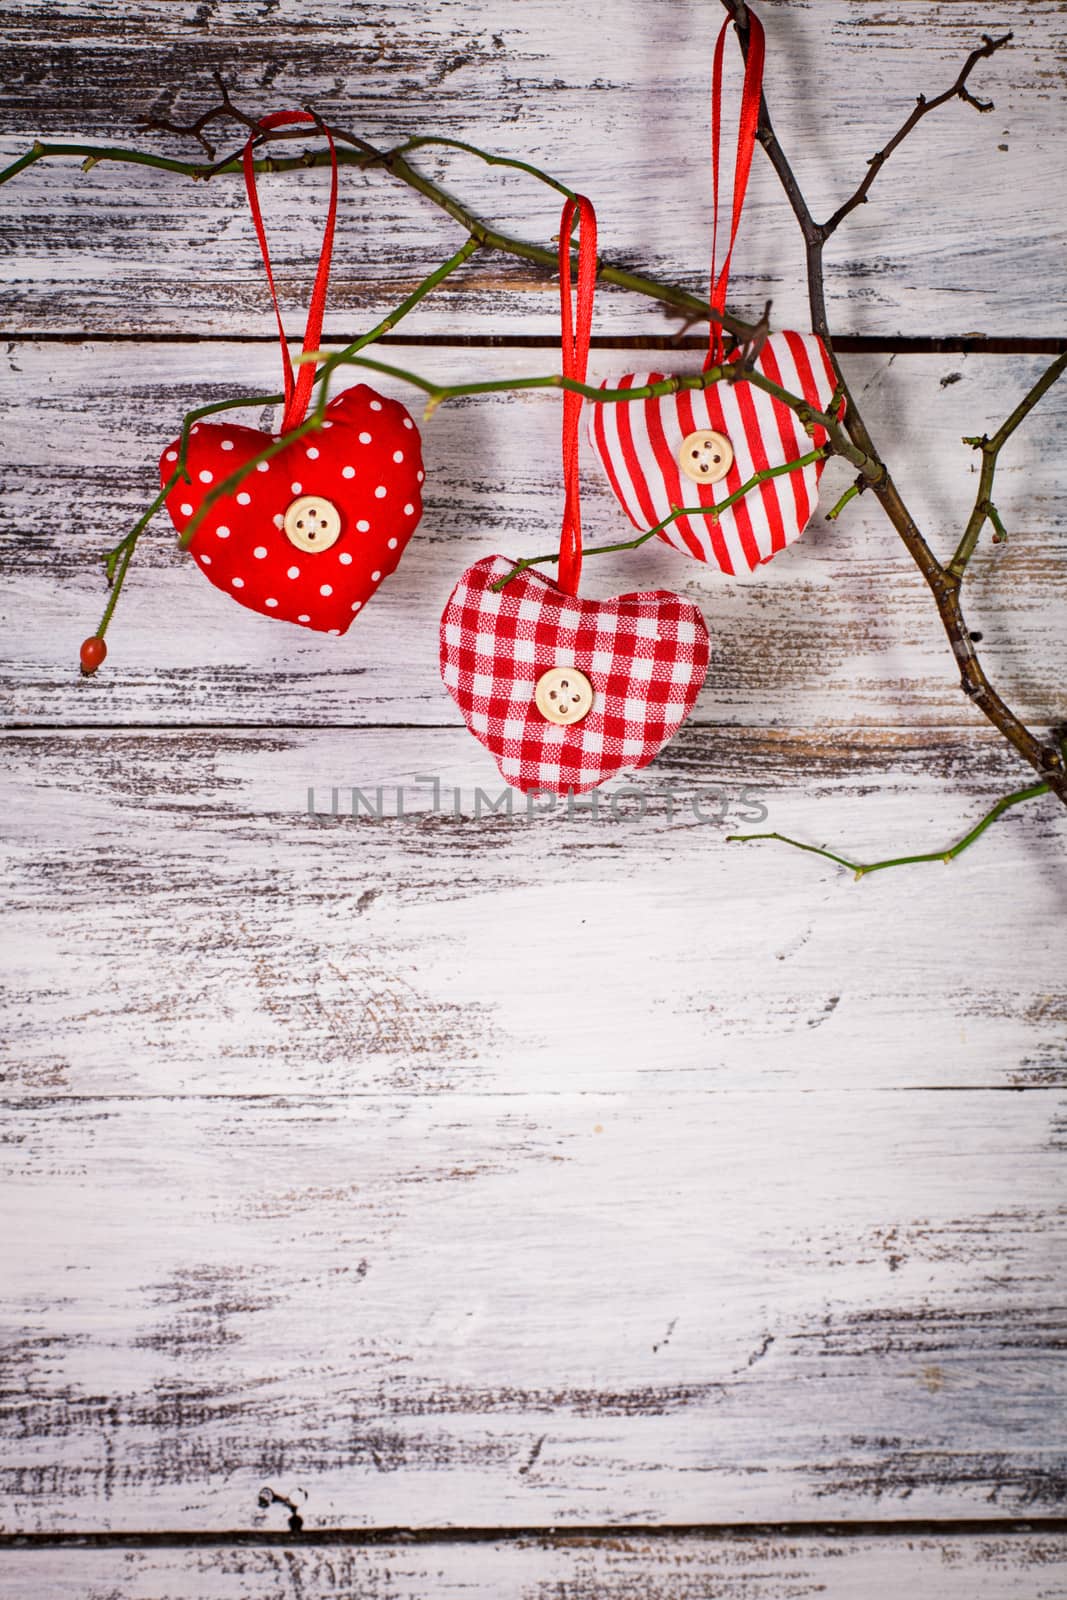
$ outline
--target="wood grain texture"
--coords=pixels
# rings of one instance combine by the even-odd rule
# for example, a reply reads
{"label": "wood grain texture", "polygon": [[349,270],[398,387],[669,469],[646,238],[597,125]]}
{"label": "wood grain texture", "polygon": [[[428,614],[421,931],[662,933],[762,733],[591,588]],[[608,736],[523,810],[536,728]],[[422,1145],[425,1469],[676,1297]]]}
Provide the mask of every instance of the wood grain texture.
{"label": "wood grain texture", "polygon": [[0,1475],[6,1529],[219,1529],[264,1525],[255,1500],[264,1480],[280,1493],[306,1490],[308,1526],[545,1525],[841,1518],[1051,1514],[1064,1510],[1063,1364],[1049,1359],[1067,1335],[1057,1282],[1063,1247],[1063,1098],[1053,1091],[880,1094],[861,1087],[823,1091],[543,1091],[530,1084],[521,1094],[162,1096],[152,1099],[8,1100],[3,1165],[8,1209],[20,1222],[0,1239],[11,1338],[4,1349],[5,1443]]}
{"label": "wood grain texture", "polygon": [[[870,857],[948,843],[1014,781],[1000,747],[870,737],[851,755],[828,738],[707,729],[683,734],[633,788],[617,784],[575,810],[486,815],[504,790],[494,766],[464,730],[31,734],[5,740],[3,800],[11,889],[7,950],[9,1001],[0,1020],[4,1090],[43,1096],[388,1092],[447,1097],[460,1091],[753,1089],[1062,1086],[1065,1080],[1065,818],[1050,800],[1022,808],[958,863],[884,874],[854,885],[838,866],[774,846],[726,845],[725,835],[766,806],[769,826]],[[351,817],[353,786],[374,806],[381,786],[383,818]],[[975,951],[958,929],[989,927],[989,946]],[[432,775],[441,781],[440,809],[433,811]],[[853,1135],[867,1138],[859,1110]]]}
{"label": "wood grain texture", "polygon": [[1062,1539],[1039,1534],[976,1539],[945,1538],[814,1540],[797,1537],[651,1540],[620,1534],[610,1539],[559,1540],[548,1536],[505,1545],[413,1547],[400,1541],[364,1549],[336,1546],[254,1549],[222,1546],[190,1552],[172,1549],[7,1551],[0,1563],[0,1596],[7,1600],[47,1594],[50,1600],[288,1600],[295,1595],[328,1600],[518,1600],[815,1600],[851,1600],[876,1594],[920,1600],[1060,1600],[1067,1582],[1067,1556]]}
{"label": "wood grain texture", "polygon": [[[494,398],[441,409],[426,428],[428,512],[401,569],[343,642],[255,619],[200,581],[162,525],[144,541],[97,680],[79,680],[75,655],[104,601],[98,554],[126,531],[154,491],[154,460],[189,406],[277,383],[268,307],[239,181],[200,186],[130,169],[51,166],[4,187],[0,377],[3,867],[9,892],[1,1018],[0,1535],[116,1535],[114,1545],[0,1547],[1,1600],[275,1600],[275,1596],[536,1600],[1059,1599],[1067,1584],[1063,1536],[1018,1522],[1065,1514],[1063,1195],[1067,910],[1063,808],[1031,802],[958,862],[864,879],[783,847],[727,845],[736,826],[771,826],[863,858],[946,844],[1025,774],[964,702],[931,603],[891,529],[864,498],[751,580],[728,582],[660,547],[587,563],[588,593],[668,585],[702,606],[715,653],[697,715],[652,768],[578,808],[485,814],[504,787],[439,686],[439,609],[464,566],[495,549],[524,556],[553,547],[560,513],[558,396]],[[13,156],[35,135],[193,148],[138,129],[145,114],[190,118],[212,97],[211,68],[232,69],[256,111],[306,101],[383,143],[434,129],[543,164],[597,199],[606,254],[702,290],[709,246],[708,9],[689,0],[425,4],[420,0],[26,4],[0,0],[1,150]],[[948,105],[905,146],[832,248],[828,281],[834,326],[857,335],[1061,335],[1064,6],[764,1],[775,121],[818,212],[834,208],[922,91],[944,89],[984,31],[1017,36],[972,82],[997,110]],[[1054,389],[1004,452],[996,490],[1009,544],[982,544],[968,579],[970,619],[995,682],[1039,729],[1063,723],[1067,554],[1059,470],[1067,394]],[[1039,373],[1040,357],[879,355],[847,359],[868,420],[937,553],[951,553],[974,496],[976,463],[959,438],[999,424]],[[329,331],[357,334],[460,242],[458,228],[380,174],[346,174]],[[404,325],[410,335],[555,335],[556,291],[545,273],[484,256]],[[791,217],[759,158],[734,283],[733,307],[803,326],[802,264]],[[548,244],[558,204],[522,176],[431,153],[425,167],[502,227]],[[313,172],[262,185],[292,328],[317,249],[324,177]],[[441,379],[553,371],[556,350],[391,347],[386,357]],[[678,323],[635,296],[602,295],[598,334],[662,336]],[[698,367],[700,356],[598,349],[593,374]],[[587,461],[587,540],[623,537],[628,526]],[[256,1501],[263,1483],[297,1497],[316,1543],[272,1543],[286,1516]],[[746,1524],[748,1535],[649,1534],[662,1524]],[[829,464],[823,511],[851,476]]]}
{"label": "wood grain texture", "polygon": [[[196,160],[196,143],[142,131],[147,116],[189,121],[217,99],[212,68],[235,75],[245,104],[258,113],[311,100],[323,114],[385,146],[415,132],[445,134],[536,163],[595,198],[605,254],[701,292],[707,282],[710,236],[708,93],[713,16],[691,0],[598,0],[562,14],[559,0],[505,7],[476,0],[434,7],[421,0],[313,0],[265,4],[82,3],[41,6],[8,0],[0,8],[0,67],[6,87],[1,149],[14,158],[37,136],[137,145]],[[957,101],[939,111],[895,156],[868,204],[841,230],[827,257],[832,326],[841,334],[1061,334],[1064,10],[1055,0],[1033,0],[1024,8],[993,0],[921,7],[870,0],[766,1],[767,85],[776,125],[818,215],[828,215],[858,184],[866,160],[898,128],[919,94],[945,90],[983,33],[1015,30],[1015,45],[978,69],[972,87],[996,105],[986,116]],[[103,166],[81,175],[74,163],[35,167],[0,193],[12,244],[3,258],[4,326],[13,331],[270,333],[270,312],[239,180],[197,186],[165,174]],[[346,175],[328,330],[349,336],[385,310],[462,240],[456,225],[383,175]],[[488,255],[417,313],[418,332],[555,331],[555,295],[542,272]],[[800,238],[766,162],[757,158],[731,305],[754,316],[771,295],[780,325],[806,325]],[[506,231],[547,245],[558,224],[558,200],[528,177],[429,151],[425,170]],[[291,306],[306,298],[321,230],[322,176],[314,173],[265,183],[274,250]],[[604,294],[600,325],[616,333],[669,333],[678,324],[636,296]]]}
{"label": "wood grain texture", "polygon": [[[0,448],[7,463],[0,523],[7,721],[84,724],[135,723],[458,724],[459,716],[441,685],[437,660],[440,611],[464,567],[490,552],[529,555],[556,549],[561,506],[558,397],[555,392],[491,397],[441,407],[423,430],[428,477],[426,515],[398,572],[343,641],[254,616],[221,595],[176,550],[170,522],[163,516],[142,542],[110,636],[111,654],[99,677],[85,682],[76,671],[78,645],[96,626],[105,596],[100,555],[130,527],[155,492],[157,454],[189,407],[238,393],[273,392],[278,358],[267,346],[113,347],[20,345],[8,350]],[[980,727],[980,720],[960,694],[957,673],[926,588],[875,502],[862,497],[832,526],[822,516],[852,477],[844,463],[831,461],[824,476],[822,506],[799,544],[749,579],[731,580],[662,546],[587,561],[583,585],[592,596],[649,586],[674,588],[703,609],[712,638],[712,665],[695,717],[697,723],[835,728]],[[1067,386],[1049,394],[1002,454],[996,497],[1012,538],[999,548],[984,539],[968,579],[968,614],[993,679],[1022,714],[1041,726],[1063,717],[1060,686],[1067,675],[1067,533],[1059,481]],[[960,438],[999,425],[1043,368],[1042,357],[850,357],[847,369],[909,503],[939,555],[949,556],[974,501],[975,455]],[[431,378],[528,376],[558,369],[558,353],[412,349],[391,354]],[[587,544],[611,542],[632,532],[588,449],[583,484]],[[649,359],[638,351],[597,351],[594,376],[619,376]],[[698,370],[699,356],[656,357],[677,370]],[[419,412],[411,387],[383,385]]]}

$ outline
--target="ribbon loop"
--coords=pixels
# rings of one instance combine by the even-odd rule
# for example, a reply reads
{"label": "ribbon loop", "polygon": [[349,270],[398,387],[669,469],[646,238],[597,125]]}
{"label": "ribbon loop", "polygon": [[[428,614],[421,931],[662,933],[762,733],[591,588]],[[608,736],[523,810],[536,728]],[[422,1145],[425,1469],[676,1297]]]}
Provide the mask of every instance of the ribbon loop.
{"label": "ribbon loop", "polygon": [[[585,196],[577,195],[564,203],[559,230],[559,256],[562,360],[563,376],[584,384],[586,380],[597,267],[597,227],[594,206]],[[584,396],[564,388],[562,404],[562,455],[565,496],[561,533],[557,585],[571,596],[578,592],[582,563],[579,466],[579,420]],[[572,308],[571,235],[576,216],[578,220],[578,267],[576,307]]]}
{"label": "ribbon loop", "polygon": [[[748,23],[748,46],[740,112],[733,189],[731,233],[722,267],[716,276],[719,212],[719,176],[722,106],[722,85],[724,46],[731,19],[726,17],[717,38],[713,61],[712,92],[712,131],[713,229],[710,301],[712,309],[721,315],[725,309],[732,253],[738,232],[748,183],[759,118],[765,50],[765,37],[762,25],[750,5],[747,9]],[[721,321],[713,318],[705,370],[724,359],[724,341]]]}
{"label": "ribbon loop", "polygon": [[[247,195],[265,267],[268,284],[274,306],[282,352],[285,404],[281,428],[285,433],[303,421],[310,399],[315,373],[312,364],[302,366],[295,378],[276,289],[257,191],[254,164],[254,144],[256,135],[253,131],[246,143],[243,154],[243,168]],[[303,353],[319,349],[333,244],[338,194],[338,167],[336,151],[331,131],[308,111],[293,110],[272,113],[260,119],[257,128],[265,132],[295,124],[310,123],[322,128],[329,146],[331,165],[331,190],[319,261],[309,306],[303,341]]]}

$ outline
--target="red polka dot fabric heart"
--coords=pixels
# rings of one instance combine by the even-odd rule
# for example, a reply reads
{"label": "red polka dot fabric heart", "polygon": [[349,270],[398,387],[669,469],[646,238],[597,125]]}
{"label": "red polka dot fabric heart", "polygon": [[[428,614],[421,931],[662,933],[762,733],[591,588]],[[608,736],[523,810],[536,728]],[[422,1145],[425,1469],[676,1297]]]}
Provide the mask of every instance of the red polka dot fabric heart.
{"label": "red polka dot fabric heart", "polygon": [[[631,402],[605,403],[591,407],[588,435],[614,491],[631,522],[643,532],[653,528],[677,508],[718,505],[762,471],[802,459],[826,442],[825,430],[816,428],[810,437],[792,410],[750,382],[743,380]],[[727,576],[750,572],[799,538],[814,512],[824,460],[759,483],[718,517],[680,517],[658,532],[658,537],[682,552],[718,566]],[[835,386],[829,360],[820,338],[787,330],[767,339],[753,366],[772,381],[826,414]],[[713,459],[701,457],[701,438],[711,432],[728,443],[721,464],[732,457],[728,470],[718,477]],[[662,373],[629,374],[604,386],[614,389],[638,388],[663,380]],[[683,470],[684,461],[698,475],[703,467],[716,481],[703,482]]]}
{"label": "red polka dot fabric heart", "polygon": [[[326,409],[322,426],[251,470],[237,489],[215,501],[188,546],[194,561],[212,584],[251,610],[329,634],[343,634],[385,578],[394,570],[421,516],[421,486],[424,478],[419,433],[404,406],[361,384],[344,391]],[[211,490],[271,445],[272,436],[240,425],[199,423],[190,431],[186,482],[178,482],[166,500],[167,509],[181,534]],[[173,440],[160,459],[161,484],[171,479],[178,459],[179,440]]]}
{"label": "red polka dot fabric heart", "polygon": [[442,678],[472,733],[491,752],[505,780],[522,791],[585,792],[624,768],[640,768],[649,764],[689,715],[706,675],[709,657],[708,634],[700,611],[670,592],[653,591],[625,594],[604,602],[578,599],[530,568],[519,573],[498,592],[492,587],[514,569],[515,563],[497,555],[468,568],[453,591],[442,616],[440,636]]}

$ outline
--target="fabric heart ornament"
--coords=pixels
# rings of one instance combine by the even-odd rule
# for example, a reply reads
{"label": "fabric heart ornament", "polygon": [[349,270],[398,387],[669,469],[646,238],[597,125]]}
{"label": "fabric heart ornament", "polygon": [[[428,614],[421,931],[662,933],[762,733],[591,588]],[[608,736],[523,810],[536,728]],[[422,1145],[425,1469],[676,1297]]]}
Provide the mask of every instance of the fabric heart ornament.
{"label": "fabric heart ornament", "polygon": [[515,562],[496,555],[469,567],[449,598],[441,623],[441,673],[471,732],[491,751],[505,780],[522,791],[585,792],[627,767],[644,767],[656,756],[689,715],[707,673],[710,644],[698,609],[668,591],[636,592],[602,602],[579,599],[527,568],[497,591],[495,586],[515,571]]}
{"label": "fabric heart ornament", "polygon": [[[637,400],[595,405],[588,426],[589,437],[615,494],[631,522],[643,532],[656,528],[658,538],[698,560],[715,564],[728,576],[752,571],[799,538],[816,508],[827,434],[817,426],[810,437],[791,408],[746,379]],[[825,414],[834,395],[834,377],[821,339],[788,330],[768,338],[754,360],[754,369]],[[638,389],[664,381],[664,373],[626,374],[604,386],[613,389]],[[715,517],[674,515],[676,508],[714,507],[729,499],[732,503]]]}
{"label": "fabric heart ornament", "polygon": [[[564,513],[557,582],[499,555],[481,560],[465,572],[446,603],[440,624],[441,675],[472,734],[490,750],[505,780],[524,792],[580,793],[595,787],[623,768],[646,766],[681,726],[693,706],[708,670],[709,642],[703,618],[694,606],[667,591],[645,591],[598,602],[577,598],[582,556],[578,466],[580,394],[563,392]],[[580,196],[565,203],[560,228],[560,270],[564,375],[585,381],[596,270],[596,222],[591,202]],[[572,327],[570,242],[575,215],[580,217],[577,328]]]}
{"label": "fabric heart ornament", "polygon": [[[161,486],[171,485],[165,503],[183,544],[209,581],[241,604],[264,615],[335,635],[343,634],[384,579],[394,570],[420,518],[423,471],[419,433],[403,405],[360,383],[340,394],[288,444],[284,437],[305,423],[315,377],[313,365],[305,362],[294,376],[274,283],[255,183],[253,134],[243,150],[245,183],[277,320],[283,360],[284,406],[280,435],[272,435],[231,423],[196,423],[190,430],[180,474],[181,437],[170,442],[160,457]],[[324,127],[330,150],[332,177],[328,215],[303,343],[304,353],[319,349],[337,204],[337,162],[332,134]],[[272,113],[257,125],[263,131],[316,119],[307,112]]]}
{"label": "fabric heart ornament", "polygon": [[[810,437],[794,411],[756,381],[742,375],[734,381],[682,378],[676,392],[596,405],[589,420],[589,437],[614,492],[632,523],[698,560],[713,563],[729,576],[751,571],[799,538],[815,509],[827,442],[826,429],[816,426]],[[758,126],[764,54],[764,29],[749,5],[745,71],[734,182],[731,236],[721,270],[716,275],[723,53],[729,17],[718,35],[713,65],[712,158],[714,209],[711,340],[704,373],[737,359],[742,352],[725,353],[722,329],[732,255],[740,223]],[[816,335],[785,331],[766,338],[747,370],[828,415],[835,391],[834,371],[822,341]],[[666,381],[663,373],[628,374],[603,386],[615,390],[639,390]],[[722,510],[702,516],[701,508]]]}
{"label": "fabric heart ornament", "polygon": [[[197,565],[213,585],[252,610],[330,634],[343,634],[384,579],[394,570],[421,515],[422,466],[418,433],[404,406],[360,384],[340,394],[326,409],[321,427],[247,472],[240,487],[216,500],[187,545]],[[215,486],[258,458],[274,442],[271,435],[233,424],[198,424],[191,429],[187,452],[188,483],[178,483],[165,501],[176,529],[183,533]],[[179,440],[166,448],[160,462],[161,481],[167,481],[178,458]]]}

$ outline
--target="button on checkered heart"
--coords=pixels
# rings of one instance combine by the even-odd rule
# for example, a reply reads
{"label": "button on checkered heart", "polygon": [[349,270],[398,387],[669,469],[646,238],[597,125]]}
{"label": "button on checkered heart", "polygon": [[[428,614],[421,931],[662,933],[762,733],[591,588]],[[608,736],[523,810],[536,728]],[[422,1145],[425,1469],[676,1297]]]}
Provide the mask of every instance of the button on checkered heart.
{"label": "button on checkered heart", "polygon": [[[697,608],[666,591],[633,592],[602,602],[579,599],[527,568],[494,593],[494,585],[513,571],[515,563],[497,555],[480,561],[465,572],[448,601],[441,622],[441,675],[475,737],[490,750],[504,778],[522,791],[585,792],[625,768],[645,767],[681,726],[691,710],[707,673],[710,644],[703,619]],[[565,707],[554,721],[538,705],[538,684],[547,677],[549,698],[564,678],[559,668],[576,668],[575,712]],[[592,688],[592,706],[585,710],[586,682]]]}
{"label": "button on checkered heart", "polygon": [[[628,518],[640,530],[652,529],[677,508],[720,505],[757,474],[807,457],[826,442],[825,430],[817,427],[810,437],[792,410],[747,380],[629,402],[605,403],[592,407],[588,430],[591,443]],[[698,560],[713,563],[729,576],[751,571],[799,538],[815,510],[823,459],[762,481],[718,517],[681,517],[661,529],[657,537]],[[761,374],[825,413],[833,398],[834,379],[822,342],[815,336],[786,331],[768,338],[753,365]],[[732,461],[724,476],[716,476],[714,465],[700,450],[700,435],[709,430],[727,440]],[[662,381],[662,373],[629,374],[604,386],[613,389],[631,389]],[[700,481],[701,469],[714,481]]]}

